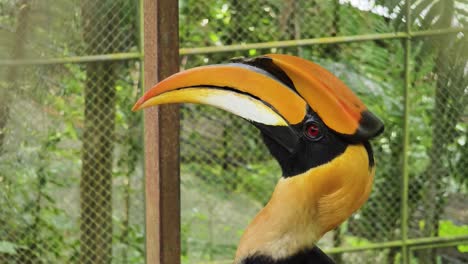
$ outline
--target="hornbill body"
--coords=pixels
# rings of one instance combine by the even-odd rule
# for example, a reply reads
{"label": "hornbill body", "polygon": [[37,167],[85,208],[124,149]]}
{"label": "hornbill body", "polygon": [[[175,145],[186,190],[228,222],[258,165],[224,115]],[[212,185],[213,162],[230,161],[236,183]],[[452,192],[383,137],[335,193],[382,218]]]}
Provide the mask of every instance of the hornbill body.
{"label": "hornbill body", "polygon": [[259,129],[266,145],[281,167],[282,173],[269,202],[257,215],[247,228],[240,241],[235,258],[234,264],[280,264],[334,263],[315,244],[323,235],[343,222],[366,201],[370,193],[374,172],[374,160],[369,140],[383,131],[383,123],[373,115],[345,84],[325,69],[309,61],[291,55],[270,54],[250,59],[236,59],[231,63],[198,67],[175,74],[159,83],[147,92],[135,105],[133,110],[159,104],[172,103],[200,103],[215,106],[245,118]]}

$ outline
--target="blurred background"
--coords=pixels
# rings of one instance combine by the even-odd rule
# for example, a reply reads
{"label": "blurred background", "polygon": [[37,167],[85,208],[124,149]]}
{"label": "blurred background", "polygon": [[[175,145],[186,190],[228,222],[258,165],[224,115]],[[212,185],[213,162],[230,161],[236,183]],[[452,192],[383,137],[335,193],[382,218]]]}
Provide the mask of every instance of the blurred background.
{"label": "blurred background", "polygon": [[[370,200],[344,224],[324,237],[319,244],[339,263],[468,263],[468,96],[468,43],[465,36],[468,13],[468,0],[415,0],[408,4],[403,0],[260,0],[179,0],[180,69],[185,69],[200,65],[227,62],[231,57],[279,53],[294,54],[319,63],[345,81],[386,124],[385,133],[373,142],[378,168]],[[120,0],[0,0],[0,263],[144,263],[144,204],[142,115],[130,112],[130,108],[141,93],[142,67],[142,1]],[[239,238],[247,224],[268,199],[280,175],[279,167],[266,150],[256,129],[243,120],[217,109],[196,105],[184,105],[181,110],[181,133],[182,263],[231,263]]]}

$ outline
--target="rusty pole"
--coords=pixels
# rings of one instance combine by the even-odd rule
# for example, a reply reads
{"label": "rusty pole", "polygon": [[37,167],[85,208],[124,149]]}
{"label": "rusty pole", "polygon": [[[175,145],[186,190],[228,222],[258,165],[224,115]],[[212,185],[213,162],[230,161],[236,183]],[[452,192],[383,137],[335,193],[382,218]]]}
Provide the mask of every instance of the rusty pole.
{"label": "rusty pole", "polygon": [[[145,169],[146,255],[146,264],[180,264],[180,189],[179,166],[179,107],[175,105],[166,105],[145,110],[144,116],[145,160]],[[143,0],[144,24],[144,90],[150,89],[154,84],[179,70],[178,47],[178,1],[170,0]]]}

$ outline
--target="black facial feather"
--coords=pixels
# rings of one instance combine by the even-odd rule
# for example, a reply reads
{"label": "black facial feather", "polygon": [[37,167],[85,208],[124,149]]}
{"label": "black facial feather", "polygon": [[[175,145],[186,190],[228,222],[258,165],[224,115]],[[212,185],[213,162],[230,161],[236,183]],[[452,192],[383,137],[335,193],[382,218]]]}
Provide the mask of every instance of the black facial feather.
{"label": "black facial feather", "polygon": [[[269,126],[270,133],[266,134],[261,130],[264,142],[272,155],[276,158],[282,169],[283,177],[291,177],[303,173],[309,169],[329,162],[344,152],[349,143],[332,131],[327,128],[316,114],[310,111],[304,121],[297,125],[286,127],[275,127]],[[295,130],[296,134],[300,135],[299,140],[293,152],[289,151],[280,145],[277,140],[271,137],[271,133],[278,135],[289,133],[291,129]],[[312,140],[306,136],[307,124],[312,122],[321,124],[320,127],[322,134],[320,140]]]}
{"label": "black facial feather", "polygon": [[[319,166],[329,162],[345,151],[348,145],[359,143],[350,141],[349,137],[340,134],[328,129],[321,119],[312,109],[308,108],[308,113],[304,120],[299,124],[287,127],[277,126],[268,126],[252,122],[260,129],[264,141],[270,152],[278,161],[282,169],[283,177],[291,177],[303,173],[311,168]],[[252,58],[235,58],[230,61],[238,67],[247,67],[282,83],[297,93],[296,89],[293,82],[281,68],[274,64],[271,58],[263,56]],[[304,135],[310,122],[316,122],[320,128],[321,137],[315,140]],[[373,153],[369,142],[363,142],[368,154],[370,168],[374,165]]]}

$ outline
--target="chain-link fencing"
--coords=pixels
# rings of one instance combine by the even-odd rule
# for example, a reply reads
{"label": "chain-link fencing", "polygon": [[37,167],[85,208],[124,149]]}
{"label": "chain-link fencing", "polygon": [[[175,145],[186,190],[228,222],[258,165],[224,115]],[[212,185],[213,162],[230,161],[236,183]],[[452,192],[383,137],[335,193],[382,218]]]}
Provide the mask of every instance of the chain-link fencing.
{"label": "chain-link fencing", "polygon": [[[257,55],[274,52],[294,54],[319,63],[345,81],[386,124],[385,133],[373,142],[378,167],[370,200],[344,224],[323,238],[318,245],[331,254],[338,263],[466,263],[468,232],[467,165],[467,92],[466,2],[422,0],[412,2],[408,11],[405,1],[291,0],[285,1],[179,0],[180,15],[181,69],[228,61],[231,57]],[[137,1],[98,1],[72,0],[68,1],[1,0],[0,9],[0,263],[144,263],[144,213],[141,115],[131,113],[130,108],[141,92],[140,6]],[[280,175],[279,167],[265,148],[257,130],[241,119],[217,109],[198,105],[185,105],[181,113],[182,262],[187,263],[230,263],[243,230],[268,199]]]}
{"label": "chain-link fencing", "polygon": [[[144,217],[141,133],[141,117],[130,112],[130,108],[140,93],[140,60],[88,59],[88,63],[82,63],[86,57],[138,51],[138,3],[133,1],[52,1],[6,0],[0,2],[0,56],[2,60],[0,90],[0,263],[118,263],[142,263],[144,259]],[[76,63],[65,63],[72,59]]]}
{"label": "chain-link fencing", "polygon": [[[384,120],[386,128],[385,133],[373,142],[377,164],[377,172],[370,200],[344,224],[328,234],[319,242],[319,246],[331,253],[337,263],[465,263],[468,228],[466,188],[467,179],[465,158],[467,122],[467,106],[466,41],[463,34],[450,27],[466,27],[466,5],[460,2],[428,1],[414,1],[408,10],[405,1],[271,1],[183,1],[181,6],[180,35],[182,48],[181,67],[186,68],[206,64],[226,62],[232,57],[257,55],[274,52],[294,54],[319,63],[345,81],[364,101],[369,108]],[[257,130],[241,119],[209,107],[190,105],[182,109],[181,167],[182,171],[182,226],[183,256],[187,263],[230,263],[243,229],[268,200],[280,174],[280,169],[263,144]],[[441,248],[443,243],[451,243],[451,247]]]}

